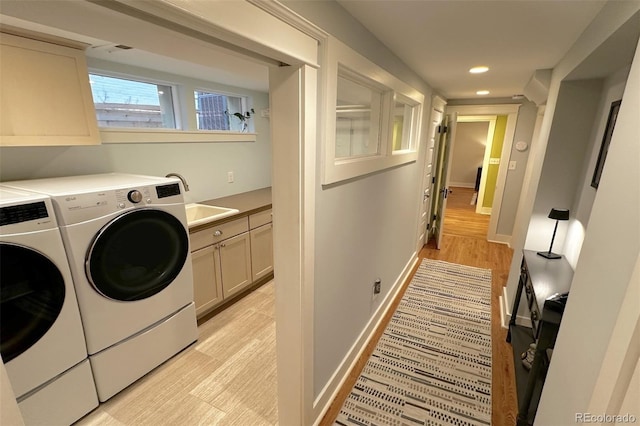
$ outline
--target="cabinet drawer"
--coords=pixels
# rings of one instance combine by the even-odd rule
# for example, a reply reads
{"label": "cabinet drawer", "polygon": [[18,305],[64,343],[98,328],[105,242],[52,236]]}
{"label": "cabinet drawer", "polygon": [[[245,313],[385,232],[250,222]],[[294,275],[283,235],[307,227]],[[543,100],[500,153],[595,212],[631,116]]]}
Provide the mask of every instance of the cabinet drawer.
{"label": "cabinet drawer", "polygon": [[253,214],[249,216],[249,221],[250,229],[254,229],[258,227],[272,222],[272,208],[267,210],[263,211]]}
{"label": "cabinet drawer", "polygon": [[243,217],[235,220],[210,227],[201,231],[190,234],[191,252],[226,239],[240,234],[249,230],[247,217]]}
{"label": "cabinet drawer", "polygon": [[238,219],[218,225],[209,228],[209,231],[212,232],[214,243],[221,241],[248,231],[249,230],[247,217],[243,217]]}
{"label": "cabinet drawer", "polygon": [[190,251],[193,252],[213,244],[213,234],[210,229],[207,229],[192,233],[189,234],[190,247]]}

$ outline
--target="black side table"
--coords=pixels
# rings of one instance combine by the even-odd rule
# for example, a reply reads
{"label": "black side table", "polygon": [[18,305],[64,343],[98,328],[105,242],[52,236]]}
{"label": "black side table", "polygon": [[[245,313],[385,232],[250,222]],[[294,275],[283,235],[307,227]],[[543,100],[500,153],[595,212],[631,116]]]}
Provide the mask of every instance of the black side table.
{"label": "black side table", "polygon": [[[518,400],[518,411],[517,426],[523,426],[533,424],[541,393],[550,359],[546,351],[554,347],[562,316],[562,310],[557,309],[557,305],[546,301],[555,294],[568,292],[573,278],[573,270],[564,257],[560,259],[547,259],[538,255],[535,251],[523,250],[523,258],[517,292],[515,298],[506,341],[512,343]],[[523,290],[525,292],[532,325],[531,328],[516,325],[516,317]],[[526,351],[532,342],[537,342],[534,360],[530,371],[526,370],[521,362],[521,354]]]}

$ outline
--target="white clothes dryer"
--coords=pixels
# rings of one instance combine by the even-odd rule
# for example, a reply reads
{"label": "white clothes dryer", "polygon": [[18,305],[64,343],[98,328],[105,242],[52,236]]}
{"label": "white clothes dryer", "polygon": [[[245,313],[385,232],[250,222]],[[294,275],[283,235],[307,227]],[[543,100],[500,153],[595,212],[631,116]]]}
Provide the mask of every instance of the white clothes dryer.
{"label": "white clothes dryer", "polygon": [[198,339],[193,293],[193,282],[184,199],[178,179],[112,173],[14,182],[9,185],[50,195],[57,212],[61,232],[75,285],[90,359],[100,402],[106,400]]}
{"label": "white clothes dryer", "polygon": [[0,351],[25,424],[71,424],[99,405],[89,361],[73,282],[51,200],[46,196],[0,186]]}

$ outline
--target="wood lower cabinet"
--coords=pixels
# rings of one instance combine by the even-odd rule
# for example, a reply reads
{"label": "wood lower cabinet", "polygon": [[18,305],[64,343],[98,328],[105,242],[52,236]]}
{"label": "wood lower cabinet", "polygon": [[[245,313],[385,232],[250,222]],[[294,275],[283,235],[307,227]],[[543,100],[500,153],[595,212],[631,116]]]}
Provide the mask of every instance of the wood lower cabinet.
{"label": "wood lower cabinet", "polygon": [[271,210],[266,210],[207,228],[190,234],[191,251],[194,282],[194,297],[197,317],[202,316],[221,304],[225,300],[244,290],[252,284],[273,272],[273,244],[271,216]]}
{"label": "wood lower cabinet", "polygon": [[227,298],[243,290],[252,283],[250,235],[247,216],[190,234],[190,238],[192,254],[192,264],[194,280],[194,298],[197,316],[202,316],[219,305]]}
{"label": "wood lower cabinet", "polygon": [[196,315],[199,316],[209,311],[219,305],[223,300],[223,294],[221,280],[218,276],[219,274],[218,245],[212,245],[191,253],[194,282],[194,300],[196,308]]}
{"label": "wood lower cabinet", "polygon": [[246,232],[219,243],[219,251],[220,273],[224,299],[244,289],[252,283],[251,262],[250,233]]}
{"label": "wood lower cabinet", "polygon": [[251,247],[251,259],[253,279],[255,281],[267,275],[273,271],[273,235],[272,224],[268,223],[250,231]]}

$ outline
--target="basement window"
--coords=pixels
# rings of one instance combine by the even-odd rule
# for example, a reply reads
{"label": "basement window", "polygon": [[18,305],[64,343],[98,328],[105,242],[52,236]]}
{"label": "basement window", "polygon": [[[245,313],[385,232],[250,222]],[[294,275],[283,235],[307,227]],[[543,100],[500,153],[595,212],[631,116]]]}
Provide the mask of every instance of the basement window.
{"label": "basement window", "polygon": [[253,128],[252,123],[252,111],[247,108],[248,101],[246,97],[231,95],[227,94],[196,90],[194,96],[197,124],[197,130],[213,130],[237,132],[248,132]]}
{"label": "basement window", "polygon": [[89,74],[93,98],[99,127],[116,128],[177,129],[173,97],[173,87],[169,85],[97,74]]}

